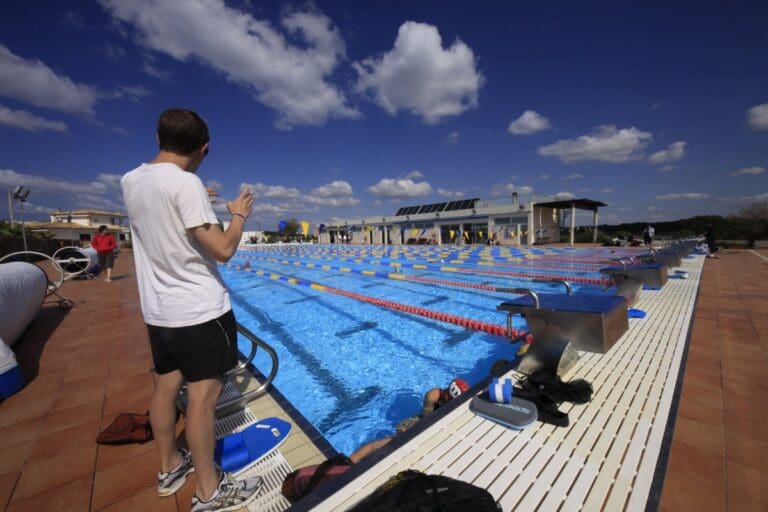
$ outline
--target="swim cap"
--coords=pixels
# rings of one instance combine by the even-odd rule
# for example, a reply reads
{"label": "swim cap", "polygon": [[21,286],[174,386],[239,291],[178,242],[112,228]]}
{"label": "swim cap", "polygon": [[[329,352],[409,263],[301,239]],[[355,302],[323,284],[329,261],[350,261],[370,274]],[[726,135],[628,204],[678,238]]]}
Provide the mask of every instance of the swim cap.
{"label": "swim cap", "polygon": [[468,390],[470,386],[469,386],[467,382],[459,378],[454,378],[451,382],[448,388],[448,392],[451,398],[457,397]]}

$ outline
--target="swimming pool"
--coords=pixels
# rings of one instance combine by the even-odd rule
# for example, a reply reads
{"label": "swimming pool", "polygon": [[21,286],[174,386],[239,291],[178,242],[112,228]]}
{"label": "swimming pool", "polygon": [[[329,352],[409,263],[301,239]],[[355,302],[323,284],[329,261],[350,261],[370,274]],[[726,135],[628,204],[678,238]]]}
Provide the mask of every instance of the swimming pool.
{"label": "swimming pool", "polygon": [[[542,274],[541,268],[480,265],[482,258],[461,257],[466,264],[446,263],[446,252],[395,251],[387,247],[346,248],[343,255],[336,246],[313,245],[277,248],[273,246],[253,252],[239,251],[228,265],[219,267],[230,292],[237,320],[274,347],[280,358],[280,369],[273,383],[339,452],[348,454],[370,440],[392,434],[399,420],[420,413],[423,394],[432,387],[445,387],[453,377],[461,377],[473,385],[485,377],[495,359],[514,359],[517,347],[500,336],[402,311],[394,310],[328,292],[328,288],[443,313],[503,326],[507,315],[494,309],[511,295],[488,291],[494,287],[529,287],[538,291],[563,292],[561,284],[537,283],[507,275],[510,271]],[[600,279],[598,273],[546,268],[546,274]],[[614,292],[595,286],[574,284],[574,293],[599,294]],[[258,354],[254,364],[266,375],[271,364],[266,354]],[[524,320],[516,318],[514,327],[525,330]],[[250,271],[241,270],[246,261],[252,266]],[[474,273],[491,270],[502,274]],[[406,279],[417,278],[429,280],[419,282]]]}

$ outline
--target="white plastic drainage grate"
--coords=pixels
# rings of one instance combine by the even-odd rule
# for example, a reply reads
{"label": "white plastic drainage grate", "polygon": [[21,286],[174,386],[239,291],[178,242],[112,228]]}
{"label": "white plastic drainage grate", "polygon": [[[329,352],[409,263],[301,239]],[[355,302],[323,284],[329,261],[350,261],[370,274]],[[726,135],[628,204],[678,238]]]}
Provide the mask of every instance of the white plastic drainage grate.
{"label": "white plastic drainage grate", "polygon": [[235,474],[238,477],[248,477],[257,475],[263,477],[265,489],[262,493],[247,509],[251,512],[281,512],[287,509],[291,506],[290,502],[281,494],[281,489],[283,481],[286,475],[293,471],[292,468],[279,450],[274,450],[256,463]]}

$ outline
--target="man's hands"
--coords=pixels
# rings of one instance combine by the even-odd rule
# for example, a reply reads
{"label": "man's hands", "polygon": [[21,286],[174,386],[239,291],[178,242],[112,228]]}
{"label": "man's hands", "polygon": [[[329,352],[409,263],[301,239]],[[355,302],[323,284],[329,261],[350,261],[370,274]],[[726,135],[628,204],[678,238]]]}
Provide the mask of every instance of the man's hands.
{"label": "man's hands", "polygon": [[[224,262],[228,261],[236,252],[243,230],[246,219],[252,213],[253,199],[253,192],[251,186],[243,186],[239,195],[234,201],[226,203],[227,208],[233,217],[226,231],[222,231],[218,224],[207,224],[189,229],[192,234],[217,261]],[[235,217],[242,217],[242,222],[234,222]]]}
{"label": "man's hands", "polygon": [[250,186],[241,187],[240,195],[234,200],[226,204],[227,208],[232,215],[238,215],[244,217],[244,220],[248,218],[251,213],[253,204],[253,192]]}

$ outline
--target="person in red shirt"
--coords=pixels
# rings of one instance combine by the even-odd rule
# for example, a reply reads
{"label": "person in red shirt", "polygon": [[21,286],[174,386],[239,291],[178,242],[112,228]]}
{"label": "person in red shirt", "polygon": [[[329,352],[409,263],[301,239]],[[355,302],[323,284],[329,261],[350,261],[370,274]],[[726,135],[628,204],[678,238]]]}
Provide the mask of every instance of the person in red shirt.
{"label": "person in red shirt", "polygon": [[112,269],[114,261],[114,251],[117,246],[116,237],[107,231],[107,225],[100,225],[98,232],[94,235],[91,243],[93,248],[97,251],[99,266],[106,271],[106,282],[111,282]]}

